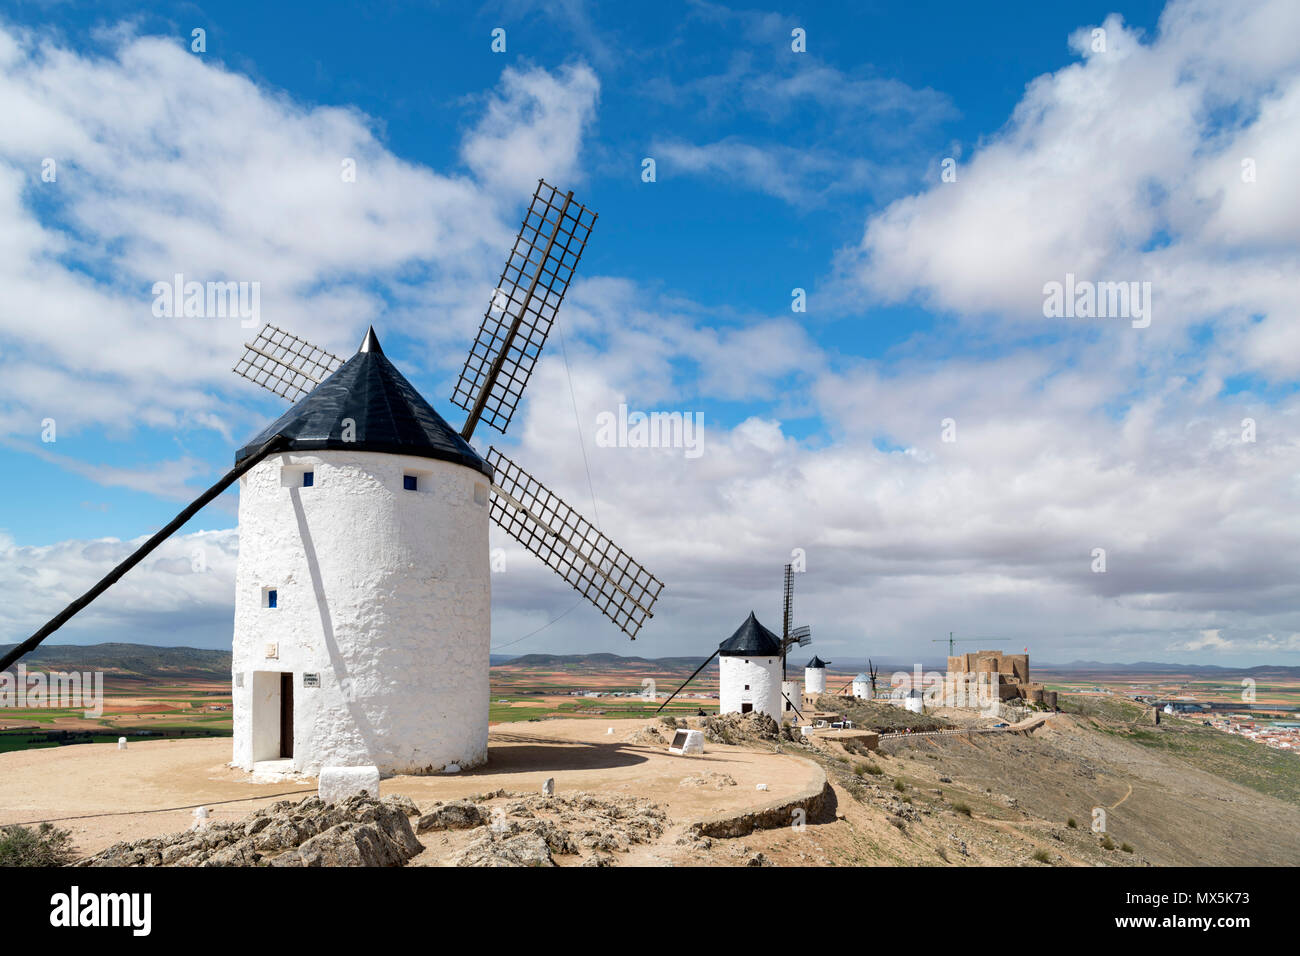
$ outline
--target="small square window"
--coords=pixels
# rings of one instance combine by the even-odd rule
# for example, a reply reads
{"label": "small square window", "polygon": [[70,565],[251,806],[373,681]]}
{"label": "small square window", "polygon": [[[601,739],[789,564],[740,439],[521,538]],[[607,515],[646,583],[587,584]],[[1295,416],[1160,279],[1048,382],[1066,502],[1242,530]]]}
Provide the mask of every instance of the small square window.
{"label": "small square window", "polygon": [[750,686],[751,685],[747,684],[743,686],[746,691],[750,690]]}
{"label": "small square window", "polygon": [[314,471],[305,471],[303,474],[302,487],[314,487]]}
{"label": "small square window", "polygon": [[274,588],[265,588],[263,591],[263,605],[265,608],[274,609],[278,607],[278,591]]}
{"label": "small square window", "polygon": [[403,479],[403,484],[404,490],[413,491],[418,490],[418,475],[406,474]]}

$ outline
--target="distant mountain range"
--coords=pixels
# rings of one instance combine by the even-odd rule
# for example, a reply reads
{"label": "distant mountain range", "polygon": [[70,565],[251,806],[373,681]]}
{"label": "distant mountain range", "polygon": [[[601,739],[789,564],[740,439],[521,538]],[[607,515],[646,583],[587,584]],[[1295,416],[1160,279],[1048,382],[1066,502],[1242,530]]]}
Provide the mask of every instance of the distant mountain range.
{"label": "distant mountain range", "polygon": [[[126,643],[106,643],[94,645],[42,645],[19,661],[30,670],[55,671],[99,671],[119,677],[146,680],[171,679],[230,679],[232,658],[231,650],[216,650],[185,647],[163,647]],[[16,645],[0,645],[0,652],[7,651]]]}
{"label": "distant mountain range", "polygon": [[[163,647],[126,643],[108,643],[93,645],[43,645],[22,660],[30,669],[96,671],[143,679],[228,679],[231,671],[231,651],[183,647]],[[1206,677],[1300,678],[1300,666],[1262,665],[1247,668],[1155,662],[1115,663],[1076,660],[1065,664],[1032,662],[1033,669],[1040,672],[1110,675],[1125,674],[1193,674]],[[491,665],[525,669],[643,670],[648,667],[672,671],[697,667],[706,659],[700,655],[651,658],[603,653],[569,655],[534,653],[521,655],[490,655]],[[841,672],[867,669],[867,658],[833,658],[830,669]],[[913,662],[872,659],[881,674],[912,668]],[[792,673],[798,674],[804,663],[802,656],[789,659]],[[944,662],[921,662],[924,669],[944,669]],[[15,645],[0,645],[1,652]]]}
{"label": "distant mountain range", "polygon": [[495,666],[507,664],[513,667],[532,668],[578,667],[594,669],[619,669],[642,668],[649,666],[676,668],[686,666],[697,667],[704,661],[704,657],[670,657],[649,659],[641,657],[616,655],[611,653],[600,653],[580,655],[559,655],[538,653],[516,656],[492,655],[491,664]]}
{"label": "distant mountain range", "polygon": [[1218,665],[1200,665],[1153,662],[1142,662],[1123,664],[1076,660],[1063,665],[1032,663],[1036,669],[1054,672],[1093,672],[1113,674],[1132,673],[1157,674],[1161,673],[1180,674],[1197,674],[1208,677],[1225,676],[1275,677],[1300,677],[1300,666],[1270,665],[1259,665],[1247,668],[1237,668]]}
{"label": "distant mountain range", "polygon": [[[1101,674],[1194,674],[1206,677],[1256,677],[1300,678],[1300,666],[1260,665],[1247,668],[1155,662],[1115,663],[1076,660],[1063,664],[1056,664],[1031,661],[1033,670],[1056,673]],[[607,653],[569,655],[537,654],[515,655],[492,655],[492,666],[508,665],[523,668],[578,667],[596,669],[612,669],[656,666],[665,668],[686,666],[697,667],[705,660],[703,656],[654,658],[628,657]],[[867,670],[868,658],[837,657],[828,662],[833,671]],[[915,662],[873,658],[872,662],[881,673],[886,675],[896,670],[911,670]],[[923,669],[943,670],[947,665],[945,660],[921,662]],[[802,656],[789,658],[790,670],[794,672],[802,669],[804,661]]]}

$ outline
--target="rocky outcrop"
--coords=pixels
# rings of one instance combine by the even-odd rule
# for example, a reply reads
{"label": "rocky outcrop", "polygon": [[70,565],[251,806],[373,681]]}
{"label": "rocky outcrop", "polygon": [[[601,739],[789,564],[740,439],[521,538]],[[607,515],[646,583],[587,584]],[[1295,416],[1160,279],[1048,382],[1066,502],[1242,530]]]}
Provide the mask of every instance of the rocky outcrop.
{"label": "rocky outcrop", "polygon": [[299,802],[281,801],[257,811],[239,822],[211,824],[195,830],[116,844],[76,865],[86,866],[401,866],[423,850],[407,818],[414,805],[408,798],[373,798],[360,794],[337,804],[325,804],[315,795]]}
{"label": "rocky outcrop", "polygon": [[[819,766],[820,782],[791,797],[771,802],[757,808],[724,812],[693,823],[687,830],[688,837],[692,839],[707,837],[723,838],[742,837],[760,829],[772,829],[789,826],[798,820],[811,823],[833,818],[836,805],[834,791]],[[801,817],[796,811],[803,811]]]}
{"label": "rocky outcrop", "polygon": [[592,851],[587,863],[604,866],[613,865],[612,852],[625,852],[633,845],[653,842],[664,833],[667,818],[663,810],[648,801],[633,798],[599,797],[581,792],[571,795],[548,796],[500,791],[484,796],[512,798],[505,806],[487,807],[479,805],[480,797],[436,806],[419,821],[419,830],[482,829],[451,861],[458,866],[554,866],[553,855],[580,856],[586,851]]}
{"label": "rocky outcrop", "polygon": [[489,823],[489,813],[475,803],[462,800],[443,804],[437,804],[427,813],[420,817],[417,826],[417,831],[471,829]]}
{"label": "rocky outcrop", "polygon": [[542,835],[535,833],[520,833],[511,837],[485,828],[453,861],[456,866],[471,867],[518,867],[555,866],[549,846]]}
{"label": "rocky outcrop", "polygon": [[717,790],[738,786],[736,781],[730,774],[715,772],[706,772],[701,774],[685,777],[679,783],[679,788],[705,788]]}
{"label": "rocky outcrop", "polygon": [[729,712],[710,716],[696,720],[706,739],[712,743],[729,744],[738,744],[762,741],[777,741],[780,737],[780,725],[768,714],[760,712],[741,713]]}

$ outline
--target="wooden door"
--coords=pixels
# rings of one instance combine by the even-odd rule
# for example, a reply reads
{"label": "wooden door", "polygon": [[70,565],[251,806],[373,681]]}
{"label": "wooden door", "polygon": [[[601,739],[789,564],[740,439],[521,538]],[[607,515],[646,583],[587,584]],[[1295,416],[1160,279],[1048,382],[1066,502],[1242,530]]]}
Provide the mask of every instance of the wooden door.
{"label": "wooden door", "polygon": [[292,673],[282,673],[280,688],[280,758],[289,758],[293,757],[293,742],[294,738],[293,717],[294,710],[293,693],[294,682]]}

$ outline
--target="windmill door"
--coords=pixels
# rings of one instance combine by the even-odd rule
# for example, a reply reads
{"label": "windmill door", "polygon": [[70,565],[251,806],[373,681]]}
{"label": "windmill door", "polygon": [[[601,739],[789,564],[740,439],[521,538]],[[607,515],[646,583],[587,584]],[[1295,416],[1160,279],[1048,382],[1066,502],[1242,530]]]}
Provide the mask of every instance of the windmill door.
{"label": "windmill door", "polygon": [[292,673],[281,673],[280,695],[280,758],[289,758],[293,757],[293,741],[294,737],[293,720],[294,707],[293,700],[293,690],[294,682]]}

